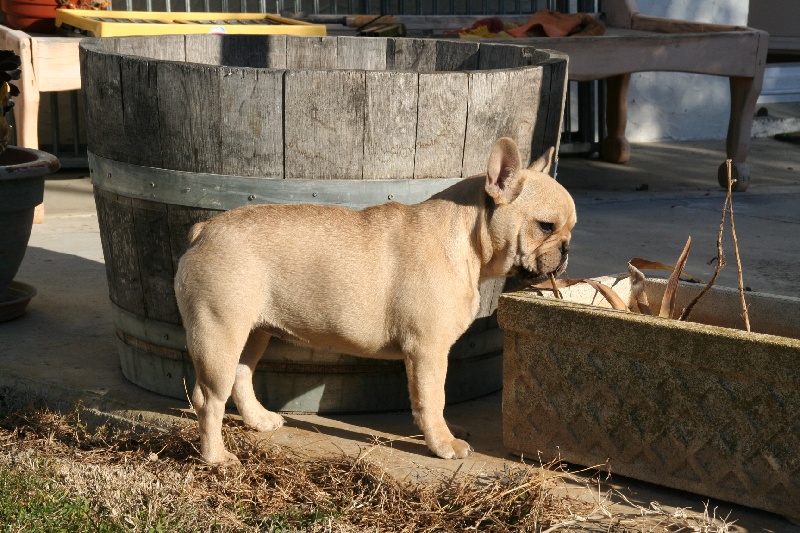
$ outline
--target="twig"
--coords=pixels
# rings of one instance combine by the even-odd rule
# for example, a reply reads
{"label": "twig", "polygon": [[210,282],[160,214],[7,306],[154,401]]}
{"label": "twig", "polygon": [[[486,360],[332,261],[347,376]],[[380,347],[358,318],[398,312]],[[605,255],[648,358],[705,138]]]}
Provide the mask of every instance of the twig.
{"label": "twig", "polygon": [[684,321],[688,320],[688,317],[694,307],[699,301],[712,287],[725,264],[724,252],[722,242],[724,226],[726,215],[729,209],[729,205],[731,201],[731,191],[729,187],[724,204],[718,233],[717,244],[717,265],[712,278],[701,291],[690,303],[684,310],[678,320]]}
{"label": "twig", "polygon": [[555,298],[559,299],[563,299],[563,297],[558,288],[556,280],[555,275],[551,273],[550,276],[550,280],[554,294]]}
{"label": "twig", "polygon": [[[742,307],[742,314],[747,332],[751,331],[748,311],[744,296],[744,288],[741,262],[738,247],[738,242],[735,229],[733,208],[731,200],[728,206],[730,214],[731,230],[734,246],[734,250],[737,264],[738,280],[738,285]],[[728,195],[731,196],[732,185],[733,181],[731,175],[731,166],[732,160],[726,160],[727,170],[727,181]]]}
{"label": "twig", "polygon": [[188,391],[187,383],[186,382],[186,378],[184,376],[183,380],[183,383],[184,389],[188,403],[189,403],[190,409],[196,413],[196,411],[192,403],[191,396]]}
{"label": "twig", "polygon": [[543,531],[542,533],[550,533],[554,532],[559,529],[575,525],[579,523],[577,520],[571,520],[559,523]]}
{"label": "twig", "polygon": [[561,278],[547,282],[542,282],[526,285],[526,289],[548,290],[553,291],[563,288],[567,288],[580,283],[584,283],[593,287],[606,299],[613,309],[625,311],[629,311],[627,305],[612,288],[591,279],[577,278]]}

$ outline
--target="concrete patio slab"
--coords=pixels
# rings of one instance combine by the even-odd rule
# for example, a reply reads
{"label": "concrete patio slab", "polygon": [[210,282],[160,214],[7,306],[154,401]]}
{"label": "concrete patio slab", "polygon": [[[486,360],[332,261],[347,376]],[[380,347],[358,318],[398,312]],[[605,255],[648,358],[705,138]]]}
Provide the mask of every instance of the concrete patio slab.
{"label": "concrete patio slab", "polygon": [[[39,289],[24,317],[0,325],[0,390],[29,395],[67,409],[80,401],[101,418],[161,425],[176,423],[187,416],[188,402],[161,397],[130,384],[120,373],[94,202],[88,178],[66,172],[48,180],[45,193],[46,215],[44,224],[34,226],[28,252],[17,278]],[[724,142],[635,144],[630,164],[618,166],[578,157],[561,158],[558,178],[575,196],[579,220],[573,238],[568,276],[587,277],[623,271],[628,260],[636,256],[673,264],[689,235],[694,247],[686,270],[696,276],[707,279],[715,268],[706,262],[716,255],[716,240],[724,194],[716,185],[716,167],[724,157]],[[263,437],[305,453],[359,453],[371,449],[376,435],[392,442],[369,452],[397,477],[423,480],[460,472],[491,472],[519,463],[519,458],[508,454],[502,446],[500,393],[476,400],[447,407],[446,414],[451,421],[469,428],[476,453],[466,460],[446,461],[430,456],[408,412],[339,416],[287,415],[288,426]],[[753,177],[749,191],[734,196],[734,211],[746,285],[757,291],[800,297],[800,146],[768,139],[756,139],[749,160]],[[688,507],[701,513],[708,498],[613,476],[606,486],[621,489],[627,497],[646,506],[655,500],[668,507]],[[712,500],[710,509],[737,522],[734,530],[754,532],[800,532],[800,528],[778,516]],[[728,235],[725,239],[729,262],[719,284],[736,287],[736,273]]]}

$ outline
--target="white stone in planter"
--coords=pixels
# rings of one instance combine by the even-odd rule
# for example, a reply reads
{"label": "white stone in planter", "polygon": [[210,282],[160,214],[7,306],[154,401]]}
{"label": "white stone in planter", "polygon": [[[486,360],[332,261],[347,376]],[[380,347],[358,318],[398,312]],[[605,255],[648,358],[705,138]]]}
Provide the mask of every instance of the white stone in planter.
{"label": "white stone in planter", "polygon": [[[781,514],[800,521],[800,299],[753,293],[746,293],[754,334],[732,328],[743,325],[738,291],[715,287],[698,305],[691,318],[705,323],[689,323],[586,305],[603,299],[587,286],[564,290],[565,301],[524,291],[501,296],[497,318],[505,333],[503,391],[503,433],[505,446],[512,452],[546,460],[557,457],[577,464],[602,467],[618,474]],[[680,284],[676,309],[682,309],[702,287],[698,284]],[[626,301],[631,301],[628,280],[605,278]],[[664,281],[647,281],[649,302],[660,302]]]}

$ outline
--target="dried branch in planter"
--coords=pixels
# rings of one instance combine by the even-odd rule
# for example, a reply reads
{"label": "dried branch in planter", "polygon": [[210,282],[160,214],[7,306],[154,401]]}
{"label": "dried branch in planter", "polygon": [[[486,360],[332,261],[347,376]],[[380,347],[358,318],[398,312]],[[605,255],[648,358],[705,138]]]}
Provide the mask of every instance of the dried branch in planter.
{"label": "dried branch in planter", "polygon": [[585,279],[584,282],[590,285],[603,295],[603,296],[615,310],[630,311],[628,307],[622,299],[617,294],[613,289],[593,280]]}
{"label": "dried branch in planter", "polygon": [[557,283],[555,275],[551,273],[550,276],[550,280],[554,295],[557,299],[563,299],[563,297],[560,292],[557,286]]}
{"label": "dried branch in planter", "polygon": [[715,282],[719,274],[726,263],[722,243],[722,237],[724,228],[726,213],[730,212],[731,222],[731,229],[734,245],[734,249],[737,262],[738,281],[741,300],[746,331],[751,331],[749,320],[749,316],[744,296],[744,288],[741,264],[738,248],[738,240],[736,235],[732,202],[732,185],[733,181],[731,177],[731,160],[726,160],[728,176],[727,191],[718,233],[717,246],[717,265],[713,277],[700,293],[698,294],[682,313],[679,320],[687,320],[693,308],[702,297],[708,292]]}
{"label": "dried branch in planter", "polygon": [[[748,311],[744,296],[744,288],[742,270],[738,246],[738,242],[735,228],[732,198],[728,203],[728,209],[730,213],[731,230],[734,246],[734,251],[737,263],[738,281],[738,285],[743,312],[742,314],[747,332],[751,331]],[[732,185],[733,181],[731,175],[731,160],[726,160],[727,170],[727,182],[728,196],[731,196]]]}
{"label": "dried branch in planter", "polygon": [[660,317],[668,318],[672,317],[675,303],[675,294],[680,276],[683,269],[688,258],[689,252],[691,245],[691,237],[689,237],[682,253],[677,262],[673,271],[668,280],[663,297],[661,307],[659,314]]}
{"label": "dried branch in planter", "polygon": [[612,288],[590,279],[576,278],[567,278],[563,279],[556,279],[554,285],[549,281],[531,285],[523,288],[533,288],[543,290],[550,290],[555,292],[556,290],[570,287],[582,283],[588,284],[597,290],[609,303],[614,310],[629,311],[628,307]]}
{"label": "dried branch in planter", "polygon": [[628,265],[631,281],[631,291],[641,314],[651,315],[653,314],[649,304],[648,298],[645,289],[645,277],[641,271],[629,262]]}
{"label": "dried branch in planter", "polygon": [[[628,262],[639,270],[665,270],[674,271],[675,267],[658,262],[651,261],[640,258],[634,258]],[[683,271],[680,275],[695,282],[704,283],[703,281]]]}
{"label": "dried branch in planter", "polygon": [[717,265],[714,273],[711,279],[696,297],[690,303],[684,310],[678,320],[686,321],[693,308],[705,294],[709,291],[716,281],[719,274],[726,263],[722,244],[722,240],[725,220],[730,204],[732,200],[730,187],[729,186],[722,212],[718,234],[717,243]]}

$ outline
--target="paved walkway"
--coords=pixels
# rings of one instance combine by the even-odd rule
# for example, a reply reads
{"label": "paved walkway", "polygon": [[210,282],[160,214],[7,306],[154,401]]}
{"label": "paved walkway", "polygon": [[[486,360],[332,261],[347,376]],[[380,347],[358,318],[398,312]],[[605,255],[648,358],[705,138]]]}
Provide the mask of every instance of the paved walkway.
{"label": "paved walkway", "polygon": [[[74,173],[57,176],[46,184],[46,223],[34,227],[28,251],[17,279],[35,285],[39,291],[24,317],[0,325],[0,387],[39,397],[67,408],[80,400],[100,416],[159,424],[173,424],[189,404],[144,391],[126,381],[119,370],[97,222],[90,183]],[[705,263],[716,254],[716,239],[724,193],[716,184],[716,167],[724,158],[723,141],[715,142],[634,145],[632,161],[624,167],[575,157],[561,158],[558,177],[576,197],[579,221],[572,242],[569,277],[588,277],[624,271],[628,260],[636,256],[673,264],[689,235],[694,242],[687,270],[698,277],[709,277],[714,267]],[[501,440],[500,394],[447,407],[448,418],[470,429],[476,454],[463,461],[446,461],[430,457],[408,413],[327,417],[290,415],[287,427],[265,437],[307,453],[358,453],[370,448],[376,435],[393,441],[392,445],[369,452],[396,476],[418,478],[445,476],[454,471],[492,472],[520,460],[505,453]],[[755,140],[749,162],[754,176],[749,192],[735,195],[734,210],[746,285],[757,291],[800,297],[800,146],[767,139]],[[632,500],[702,510],[708,499],[614,476],[611,485],[622,489]],[[712,501],[718,516],[731,513],[741,531],[800,532],[800,528],[777,516]],[[720,284],[736,287],[735,266],[724,269]]]}

